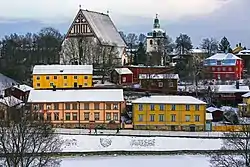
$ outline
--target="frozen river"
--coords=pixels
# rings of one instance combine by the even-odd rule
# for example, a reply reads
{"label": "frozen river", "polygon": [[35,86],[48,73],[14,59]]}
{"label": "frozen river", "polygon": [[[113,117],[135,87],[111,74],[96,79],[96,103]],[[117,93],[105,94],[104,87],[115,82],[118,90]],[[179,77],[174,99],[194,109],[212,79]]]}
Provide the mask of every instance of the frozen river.
{"label": "frozen river", "polygon": [[96,167],[100,166],[105,167],[136,167],[140,166],[145,167],[153,167],[151,166],[164,167],[168,166],[171,167],[182,167],[186,166],[197,167],[209,167],[209,163],[207,158],[203,156],[190,156],[186,155],[188,156],[129,156],[107,157],[94,157],[72,158],[66,158],[62,160],[61,167],[73,167],[71,166],[80,167]]}

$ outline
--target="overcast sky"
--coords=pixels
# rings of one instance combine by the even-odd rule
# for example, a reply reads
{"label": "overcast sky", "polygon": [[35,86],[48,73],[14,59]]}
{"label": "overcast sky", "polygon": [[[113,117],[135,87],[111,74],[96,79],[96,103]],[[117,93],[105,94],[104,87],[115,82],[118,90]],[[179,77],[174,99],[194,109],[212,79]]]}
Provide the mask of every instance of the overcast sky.
{"label": "overcast sky", "polygon": [[142,16],[145,17],[154,17],[155,13],[158,13],[162,19],[171,20],[179,20],[183,17],[192,16],[202,15],[206,15],[211,13],[217,9],[221,7],[230,3],[236,0],[0,0],[0,17],[4,18],[25,19],[35,19],[45,21],[51,21],[49,20],[58,21],[63,21],[63,19],[72,18],[81,3],[83,9],[96,10],[102,12],[106,12],[108,9],[112,15]]}

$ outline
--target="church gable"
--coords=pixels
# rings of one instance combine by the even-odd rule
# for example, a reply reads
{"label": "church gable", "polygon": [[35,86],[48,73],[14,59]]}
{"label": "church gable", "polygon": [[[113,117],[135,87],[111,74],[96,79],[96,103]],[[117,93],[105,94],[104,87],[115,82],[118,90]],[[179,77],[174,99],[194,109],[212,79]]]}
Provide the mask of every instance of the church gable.
{"label": "church gable", "polygon": [[81,36],[86,37],[95,36],[93,31],[87,20],[83,14],[81,10],[80,10],[74,20],[70,27],[70,28],[66,36],[67,38]]}

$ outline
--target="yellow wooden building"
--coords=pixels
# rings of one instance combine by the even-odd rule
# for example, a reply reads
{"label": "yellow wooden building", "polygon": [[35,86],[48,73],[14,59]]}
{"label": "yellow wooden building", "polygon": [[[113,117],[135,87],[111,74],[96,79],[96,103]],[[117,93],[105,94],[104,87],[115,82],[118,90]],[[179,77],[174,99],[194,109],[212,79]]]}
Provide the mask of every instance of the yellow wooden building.
{"label": "yellow wooden building", "polygon": [[88,128],[90,125],[93,128],[97,126],[104,126],[113,125],[120,126],[120,121],[122,106],[124,102],[123,91],[122,89],[81,89],[79,90],[31,90],[29,97],[28,102],[31,106],[31,110],[35,113],[37,113],[37,119],[42,119],[50,121],[57,127],[79,127]]}
{"label": "yellow wooden building", "polygon": [[75,88],[88,87],[92,87],[92,83],[93,67],[92,65],[35,65],[33,69],[33,88],[36,89],[50,89],[54,87],[57,88]]}
{"label": "yellow wooden building", "polygon": [[133,115],[133,121],[134,129],[162,129],[176,131],[174,130],[193,131],[204,131],[206,124],[206,103],[193,97],[189,96],[149,96],[147,97],[143,97],[132,101]]}
{"label": "yellow wooden building", "polygon": [[239,112],[240,116],[244,117],[248,116],[249,118],[250,114],[250,92],[247,93],[242,95],[243,103],[239,104],[238,103]]}

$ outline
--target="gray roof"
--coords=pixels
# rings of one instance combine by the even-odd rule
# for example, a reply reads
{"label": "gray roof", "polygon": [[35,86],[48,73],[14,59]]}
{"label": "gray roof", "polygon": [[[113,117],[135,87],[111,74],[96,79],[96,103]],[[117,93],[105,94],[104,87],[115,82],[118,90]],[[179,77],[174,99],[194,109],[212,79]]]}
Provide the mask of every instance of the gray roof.
{"label": "gray roof", "polygon": [[17,84],[18,83],[14,80],[0,73],[0,90],[2,90],[12,86],[13,84]]}
{"label": "gray roof", "polygon": [[235,55],[231,53],[216,53],[216,54],[206,59],[207,60],[211,59],[220,60],[233,59],[237,60],[238,59],[242,59],[240,58]]}
{"label": "gray roof", "polygon": [[29,95],[28,102],[34,103],[59,102],[110,102],[120,102],[124,101],[123,93],[123,89],[83,89],[79,90],[55,90],[57,91],[49,90],[31,90]]}
{"label": "gray roof", "polygon": [[120,47],[126,47],[126,44],[109,16],[109,15],[92,11],[84,10],[80,9],[77,15],[81,14],[81,12],[86,19],[89,25],[100,42],[103,45],[115,46]]}
{"label": "gray roof", "polygon": [[9,97],[5,97],[0,99],[0,103],[1,103],[10,107],[13,107],[21,103],[22,103],[24,102],[18,99],[13,96],[7,96]]}

